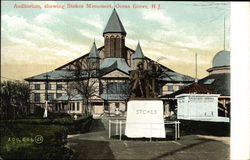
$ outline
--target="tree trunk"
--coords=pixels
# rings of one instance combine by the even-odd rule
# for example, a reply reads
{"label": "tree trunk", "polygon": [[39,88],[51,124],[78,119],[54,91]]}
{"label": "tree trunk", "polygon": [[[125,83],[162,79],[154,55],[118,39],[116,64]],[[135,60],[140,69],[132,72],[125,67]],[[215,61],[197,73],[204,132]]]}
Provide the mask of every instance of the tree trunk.
{"label": "tree trunk", "polygon": [[15,107],[13,107],[13,112],[14,110],[13,115],[14,121],[15,119]]}
{"label": "tree trunk", "polygon": [[88,99],[86,100],[87,106],[87,114],[88,116],[91,115],[90,110],[89,104],[89,100]]}

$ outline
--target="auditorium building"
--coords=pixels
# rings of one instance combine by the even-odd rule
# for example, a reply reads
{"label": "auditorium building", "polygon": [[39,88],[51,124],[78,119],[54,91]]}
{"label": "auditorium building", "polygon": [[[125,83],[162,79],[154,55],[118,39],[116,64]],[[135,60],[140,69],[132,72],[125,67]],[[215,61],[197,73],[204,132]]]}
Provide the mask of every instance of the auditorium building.
{"label": "auditorium building", "polygon": [[51,71],[24,79],[29,82],[31,93],[30,97],[31,101],[31,112],[40,107],[44,108],[46,99],[48,102],[48,110],[52,112],[60,112],[72,114],[81,114],[86,112],[86,99],[78,90],[72,91],[69,86],[72,82],[76,81],[75,74],[78,70],[81,74],[81,77],[77,79],[77,80],[95,82],[95,91],[93,95],[88,98],[88,107],[90,114],[102,115],[107,113],[112,114],[119,110],[119,114],[126,114],[126,107],[129,97],[128,91],[130,87],[129,72],[133,70],[137,69],[137,64],[142,62],[146,71],[149,67],[149,63],[154,63],[162,72],[157,78],[157,92],[160,98],[160,96],[174,92],[185,86],[194,82],[194,78],[176,72],[167,67],[162,65],[146,56],[147,51],[142,49],[139,42],[135,50],[128,47],[125,42],[127,33],[115,9],[114,9],[103,32],[104,44],[105,45],[97,47],[94,41],[89,52],[74,60]]}

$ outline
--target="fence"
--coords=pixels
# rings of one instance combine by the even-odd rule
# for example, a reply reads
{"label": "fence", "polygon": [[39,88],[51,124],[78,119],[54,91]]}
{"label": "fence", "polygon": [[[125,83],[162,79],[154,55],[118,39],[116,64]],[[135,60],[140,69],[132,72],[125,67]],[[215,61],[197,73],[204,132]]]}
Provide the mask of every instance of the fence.
{"label": "fence", "polygon": [[[125,119],[117,119],[115,120],[109,120],[109,137],[110,139],[114,132],[115,134],[113,135],[119,135],[119,140],[123,139],[122,138],[122,135],[125,135],[126,121]],[[175,139],[175,140],[179,140],[177,139],[180,138],[180,124],[179,126],[180,122],[178,121],[165,121],[164,124],[167,131],[168,126],[167,128],[167,126],[172,125],[174,125]],[[139,125],[136,123],[129,123],[131,124],[135,124]],[[150,141],[151,141],[153,137],[150,137]],[[152,127],[152,124],[156,124],[154,123],[151,124]]]}

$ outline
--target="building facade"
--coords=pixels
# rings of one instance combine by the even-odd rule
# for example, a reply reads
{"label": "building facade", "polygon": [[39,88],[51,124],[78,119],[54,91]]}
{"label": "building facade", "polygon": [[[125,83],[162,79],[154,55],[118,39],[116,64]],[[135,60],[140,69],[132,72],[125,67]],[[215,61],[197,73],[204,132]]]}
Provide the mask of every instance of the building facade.
{"label": "building facade", "polygon": [[[88,111],[94,114],[102,115],[108,113],[115,113],[118,109],[120,114],[126,114],[126,106],[129,99],[129,93],[130,85],[129,72],[133,70],[137,69],[137,64],[143,62],[145,71],[146,70],[150,69],[150,64],[153,63],[162,71],[160,76],[157,77],[157,82],[156,86],[158,95],[168,94],[180,89],[180,87],[194,82],[194,78],[175,72],[167,67],[160,64],[144,55],[144,54],[139,42],[135,50],[130,48],[125,45],[126,33],[125,29],[115,9],[114,9],[103,32],[104,44],[103,46],[97,48],[95,42],[93,44],[90,52],[64,65],[57,68],[52,71],[24,79],[29,82],[31,93],[31,108],[44,107],[46,99],[49,103],[49,110],[53,112],[60,112],[80,114],[84,113]],[[89,89],[94,92],[91,96],[83,96],[84,94],[71,87],[71,85],[76,82],[82,81],[83,86],[87,84],[87,89],[83,91],[86,95],[86,90]]]}
{"label": "building facade", "polygon": [[230,51],[223,50],[216,53],[216,54],[213,59],[212,63],[212,67],[206,71],[210,74],[209,75],[199,80],[198,83],[203,86],[217,94],[221,94],[220,95],[218,99],[219,103],[218,105],[219,111],[219,116],[231,117],[230,116],[231,97],[230,94],[230,76],[231,78],[230,69]]}
{"label": "building facade", "polygon": [[190,85],[186,86],[179,90],[169,94],[162,95],[161,98],[164,102],[164,111],[166,116],[171,116],[172,114],[170,113],[176,112],[177,108],[177,103],[176,96],[182,94],[217,94],[219,95],[218,100],[218,116],[225,117],[230,117],[230,106],[231,102],[230,93],[230,51],[223,50],[216,53],[216,54],[213,59],[211,68],[207,69],[207,71],[209,75],[195,82]]}

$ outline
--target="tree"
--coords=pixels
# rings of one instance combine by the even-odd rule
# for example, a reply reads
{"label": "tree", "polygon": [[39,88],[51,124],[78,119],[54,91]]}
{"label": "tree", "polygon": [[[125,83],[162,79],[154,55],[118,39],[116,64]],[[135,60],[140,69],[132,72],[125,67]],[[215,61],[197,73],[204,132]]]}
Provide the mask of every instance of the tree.
{"label": "tree", "polygon": [[29,86],[27,83],[19,81],[4,81],[2,82],[1,83],[1,108],[0,110],[1,114],[1,118],[7,119],[12,118],[14,118],[15,119],[17,114],[21,113],[21,114],[25,113],[27,115],[29,111],[29,99],[30,91]]}
{"label": "tree", "polygon": [[120,94],[120,98],[124,98],[125,106],[126,104],[126,111],[127,109],[127,104],[129,100],[131,93],[131,85],[130,87],[131,83],[130,80],[125,80],[125,81],[121,87],[121,93],[123,94]]}
{"label": "tree", "polygon": [[67,90],[68,98],[69,96],[68,101],[70,101],[70,97],[72,97],[72,93],[76,93],[81,95],[83,104],[85,104],[82,106],[85,113],[86,115],[90,115],[91,113],[91,109],[89,104],[89,100],[93,97],[98,95],[99,87],[99,81],[98,77],[99,75],[99,71],[98,67],[93,67],[93,63],[88,59],[84,59],[84,60],[76,62],[75,67],[75,69],[73,70],[71,75],[65,77],[69,82]]}

